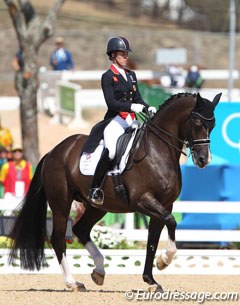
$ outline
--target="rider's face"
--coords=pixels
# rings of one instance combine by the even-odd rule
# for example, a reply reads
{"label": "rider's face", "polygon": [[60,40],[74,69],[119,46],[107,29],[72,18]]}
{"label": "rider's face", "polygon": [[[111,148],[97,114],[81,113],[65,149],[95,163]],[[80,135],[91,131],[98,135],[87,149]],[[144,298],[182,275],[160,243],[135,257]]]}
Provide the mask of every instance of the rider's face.
{"label": "rider's face", "polygon": [[116,64],[121,67],[125,67],[127,65],[128,59],[128,52],[126,51],[117,51],[115,57]]}

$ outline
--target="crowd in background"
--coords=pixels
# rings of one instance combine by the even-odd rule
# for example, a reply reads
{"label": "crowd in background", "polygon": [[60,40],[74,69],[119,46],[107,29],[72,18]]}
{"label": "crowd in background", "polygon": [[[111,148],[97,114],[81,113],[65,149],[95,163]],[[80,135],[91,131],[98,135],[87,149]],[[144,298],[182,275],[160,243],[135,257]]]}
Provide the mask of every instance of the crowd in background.
{"label": "crowd in background", "polygon": [[12,144],[9,146],[3,146],[0,136],[0,198],[10,198],[12,197],[23,198],[26,193],[28,189],[33,176],[33,167],[31,163],[24,158],[23,149],[20,145],[16,144]]}
{"label": "crowd in background", "polygon": [[[34,167],[29,161],[25,159],[23,149],[21,145],[15,144],[10,131],[6,128],[2,128],[0,125],[0,199],[3,198],[7,199],[16,198],[20,200],[23,199],[27,192],[31,182],[34,172]],[[79,202],[73,201],[72,209],[73,213],[72,217],[74,222],[75,222],[80,218],[84,211],[83,205]]]}
{"label": "crowd in background", "polygon": [[12,135],[9,129],[4,127],[0,126],[0,198],[8,198],[12,197],[23,198],[27,191],[33,176],[33,168],[31,163],[24,158],[23,149],[21,145],[14,143]]}

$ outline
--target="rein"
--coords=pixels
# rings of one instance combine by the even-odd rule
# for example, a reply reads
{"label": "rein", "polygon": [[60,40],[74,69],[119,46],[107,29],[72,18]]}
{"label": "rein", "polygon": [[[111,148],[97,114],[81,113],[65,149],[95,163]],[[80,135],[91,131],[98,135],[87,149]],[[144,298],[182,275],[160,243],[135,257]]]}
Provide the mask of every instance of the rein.
{"label": "rein", "polygon": [[181,140],[180,138],[174,136],[163,129],[155,125],[151,120],[152,117],[151,116],[149,113],[145,114],[141,113],[140,117],[145,119],[147,121],[147,125],[151,130],[159,139],[163,141],[167,144],[172,147],[176,150],[180,152],[182,154],[186,156],[188,156],[184,151],[180,149],[175,145],[166,139],[160,136],[154,129],[154,128],[166,135],[176,140],[181,143],[187,147],[191,147],[190,146],[188,141]]}
{"label": "rein", "polygon": [[198,113],[193,111],[190,115],[189,119],[190,121],[188,127],[187,136],[187,140],[183,140],[177,137],[176,137],[165,130],[155,125],[151,120],[152,116],[147,110],[146,114],[142,113],[141,112],[140,116],[151,131],[161,140],[182,154],[188,157],[189,157],[189,155],[185,153],[185,152],[169,141],[161,136],[154,130],[156,129],[162,133],[175,140],[184,145],[188,148],[190,148],[190,153],[192,154],[194,145],[195,146],[206,145],[210,145],[210,140],[209,138],[203,139],[197,139],[195,140],[190,138],[189,135],[191,133],[192,123],[191,119],[193,115],[199,117],[203,123],[206,129],[208,128],[210,123],[214,120],[214,116],[210,118],[207,118]]}
{"label": "rein", "polygon": [[[193,153],[194,146],[206,145],[210,145],[210,138],[204,139],[196,139],[196,140],[189,138],[189,134],[191,133],[192,123],[191,119],[193,115],[198,116],[204,121],[203,124],[208,129],[208,124],[214,120],[214,117],[206,118],[200,114],[196,112],[191,112],[189,119],[190,121],[188,127],[187,136],[187,140],[183,140],[171,134],[165,130],[160,127],[156,126],[152,121],[152,114],[147,111],[146,109],[146,113],[138,113],[139,117],[144,121],[140,129],[140,135],[136,144],[133,150],[132,157],[132,161],[127,169],[132,169],[133,163],[137,163],[143,160],[147,156],[148,152],[148,148],[146,148],[146,151],[143,157],[139,159],[134,158],[137,152],[140,145],[142,139],[144,135],[147,137],[147,127],[161,140],[167,144],[175,149],[175,150],[188,157]],[[190,149],[190,153],[189,155],[168,140],[161,136],[156,130],[186,146],[186,147]]]}

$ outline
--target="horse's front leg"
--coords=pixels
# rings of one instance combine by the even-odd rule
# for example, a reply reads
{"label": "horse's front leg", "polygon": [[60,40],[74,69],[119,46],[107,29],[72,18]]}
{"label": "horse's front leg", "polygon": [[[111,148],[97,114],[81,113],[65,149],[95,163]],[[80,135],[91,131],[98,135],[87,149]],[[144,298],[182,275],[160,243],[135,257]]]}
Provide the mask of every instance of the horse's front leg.
{"label": "horse's front leg", "polygon": [[154,279],[152,274],[153,264],[158,244],[161,232],[165,224],[164,222],[159,220],[159,219],[151,217],[150,220],[148,232],[147,251],[145,265],[143,275],[143,280],[150,285],[148,290],[151,290],[163,292],[161,285],[157,283]]}
{"label": "horse's front leg", "polygon": [[[148,289],[158,291],[163,291],[161,286],[153,279],[152,272],[153,262],[156,252],[161,232],[165,224],[167,226],[169,238],[169,241],[167,245],[167,249],[161,256],[158,260],[157,265],[159,269],[162,269],[168,265],[171,261],[173,257],[176,252],[175,237],[176,222],[174,217],[171,214],[171,210],[172,209],[168,210],[162,205],[149,193],[146,193],[142,198],[138,206],[140,211],[147,215],[151,216],[150,221],[147,248],[147,254],[144,272],[143,277],[144,281],[151,285]],[[163,265],[161,262],[162,259]]]}
{"label": "horse's front leg", "polygon": [[166,248],[158,258],[157,261],[157,268],[160,270],[162,270],[168,266],[171,262],[174,256],[177,251],[177,249],[175,241],[175,236],[176,224],[177,226],[175,219],[173,215],[169,214],[165,219],[166,224],[168,231],[168,239]]}

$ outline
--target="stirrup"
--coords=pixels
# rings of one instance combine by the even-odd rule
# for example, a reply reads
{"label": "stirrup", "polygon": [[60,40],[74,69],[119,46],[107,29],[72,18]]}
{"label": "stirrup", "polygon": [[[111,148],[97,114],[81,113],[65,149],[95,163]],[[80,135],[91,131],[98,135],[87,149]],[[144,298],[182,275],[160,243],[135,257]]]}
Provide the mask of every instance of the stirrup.
{"label": "stirrup", "polygon": [[104,193],[102,189],[100,188],[92,188],[89,193],[88,198],[90,200],[94,203],[98,205],[102,205],[104,201]]}

